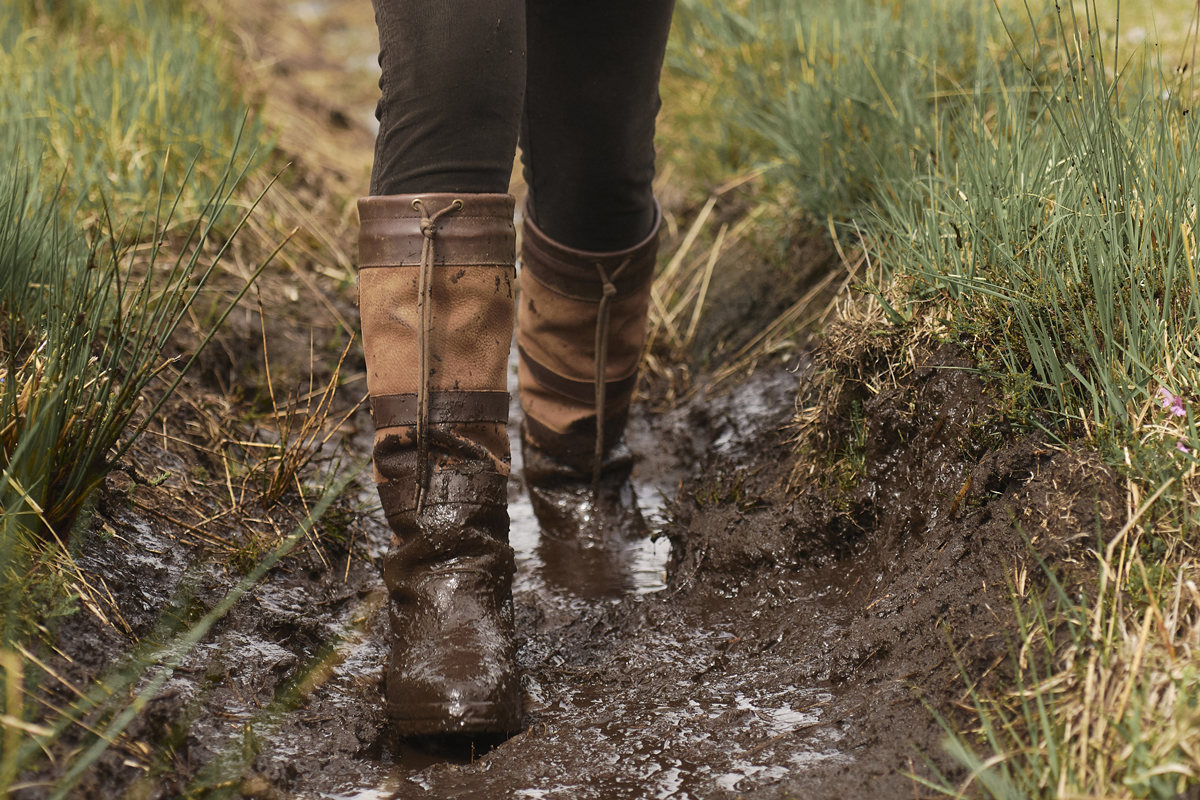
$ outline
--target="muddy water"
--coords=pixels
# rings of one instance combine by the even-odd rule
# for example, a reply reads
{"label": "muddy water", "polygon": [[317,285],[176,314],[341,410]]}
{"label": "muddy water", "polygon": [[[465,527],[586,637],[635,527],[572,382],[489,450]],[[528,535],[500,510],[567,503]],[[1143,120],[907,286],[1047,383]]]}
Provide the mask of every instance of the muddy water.
{"label": "muddy water", "polygon": [[[445,751],[397,741],[380,713],[381,667],[387,652],[388,626],[378,574],[363,561],[352,564],[348,582],[315,568],[272,577],[211,644],[212,654],[259,653],[217,685],[197,725],[191,757],[199,764],[230,746],[258,696],[267,702],[291,653],[302,665],[313,641],[341,638],[327,677],[278,728],[264,732],[250,775],[281,796],[311,798],[486,798],[566,800],[699,800],[869,797],[884,800],[924,797],[913,775],[931,777],[925,758],[956,781],[966,776],[942,749],[942,730],[929,709],[958,714],[964,695],[960,667],[980,676],[1005,663],[1011,611],[1005,576],[1026,556],[1025,543],[1010,521],[1019,513],[1034,528],[1070,542],[1098,518],[1085,483],[1097,471],[1069,455],[1020,441],[969,468],[962,447],[952,445],[949,418],[970,422],[981,393],[978,381],[952,356],[915,371],[900,390],[864,404],[872,436],[860,498],[835,506],[817,494],[781,491],[793,450],[779,430],[791,414],[800,376],[782,370],[762,372],[720,396],[699,396],[662,415],[636,407],[629,429],[640,495],[671,537],[638,551],[638,576],[624,592],[599,599],[574,591],[544,550],[514,470],[512,535],[521,559],[515,600],[525,712],[523,731],[493,749]],[[949,508],[968,473],[978,489],[955,515]],[[366,518],[371,540],[380,548],[388,534],[378,519]],[[213,680],[222,670],[199,662],[193,669]]]}
{"label": "muddy water", "polygon": [[[588,582],[589,592],[574,591],[559,570],[547,565],[539,525],[523,483],[520,432],[522,413],[518,396],[516,346],[511,351],[508,387],[512,397],[508,430],[513,462],[509,488],[510,542],[516,552],[517,573],[514,585],[514,593],[534,592],[558,602],[570,602],[578,598],[572,595],[598,593],[612,596],[628,590],[637,595],[664,589],[666,567],[669,556],[669,541],[653,536],[642,541],[629,556],[624,574],[608,585],[597,586],[593,580]],[[659,530],[665,520],[664,511],[665,503],[685,474],[683,464],[662,470],[661,465],[649,465],[643,460],[636,464],[632,480],[640,509],[651,530]],[[655,448],[648,425],[634,423],[630,432],[633,446],[640,451]]]}
{"label": "muddy water", "polygon": [[[876,800],[922,796],[910,773],[925,774],[924,757],[955,775],[940,745],[941,731],[922,701],[947,709],[962,696],[956,658],[981,672],[1004,657],[1004,569],[1024,551],[1002,511],[977,510],[960,522],[945,522],[897,547],[891,532],[867,532],[852,558],[823,550],[821,536],[842,522],[815,514],[809,500],[777,492],[788,448],[776,431],[792,409],[798,378],[780,371],[755,376],[724,396],[697,398],[662,416],[638,409],[629,431],[639,454],[639,490],[667,489],[670,536],[683,546],[666,587],[657,584],[663,551],[647,551],[645,578],[624,596],[587,600],[565,589],[541,554],[533,524],[520,518],[523,501],[514,495],[514,537],[521,550],[522,571],[515,596],[526,715],[524,731],[487,753],[419,750],[392,739],[379,719],[375,743],[357,756],[359,780],[334,782],[318,770],[302,771],[288,788],[304,797],[494,798],[572,800],[872,797]],[[978,397],[978,388],[959,370],[924,374],[913,391],[919,408],[930,407],[928,434],[908,441],[909,458],[949,480],[962,470],[939,438],[949,399]],[[1031,475],[1041,451],[1029,447],[1011,455],[1013,474]],[[706,476],[683,483],[690,495],[678,498],[670,489],[699,470]],[[947,649],[950,638],[970,645]]]}
{"label": "muddy water", "polygon": [[[250,774],[290,797],[366,800],[397,797],[596,798],[721,798],[775,786],[797,771],[852,760],[839,746],[841,731],[820,725],[832,696],[827,680],[797,665],[794,648],[817,631],[830,638],[846,623],[847,611],[829,584],[842,576],[816,574],[758,587],[736,586],[686,598],[664,585],[668,540],[645,541],[632,560],[632,576],[622,593],[599,599],[583,597],[543,558],[536,520],[520,486],[519,408],[514,408],[512,432],[516,464],[511,494],[512,540],[519,557],[515,591],[526,714],[525,731],[488,753],[414,747],[391,736],[379,711],[381,668],[387,652],[388,625],[383,588],[369,565],[353,563],[347,587],[339,576],[275,577],[256,591],[251,604],[197,657],[193,669],[213,675],[213,661],[255,654],[206,699],[215,711],[194,724],[195,755],[228,749],[237,724],[254,716],[254,691],[300,663],[291,626],[309,626],[309,636],[340,640],[329,660],[328,676],[282,725],[263,731],[264,746]],[[700,399],[661,416],[636,408],[628,435],[639,458],[635,473],[639,502],[652,524],[661,524],[681,482],[718,452],[734,457],[787,414],[797,378],[781,372],[748,382],[726,397]],[[387,531],[375,520],[372,549],[380,554]],[[350,599],[340,607],[330,602],[331,595]]]}
{"label": "muddy water", "polygon": [[[1005,661],[1008,569],[1025,556],[1025,544],[1010,522],[1015,514],[1069,543],[1098,518],[1088,503],[1093,467],[1027,442],[985,458],[971,473],[977,490],[957,516],[948,510],[968,469],[938,420],[981,395],[973,377],[953,362],[916,372],[903,392],[864,405],[873,436],[861,501],[834,507],[815,494],[781,491],[793,451],[779,428],[791,415],[800,377],[783,370],[761,372],[720,396],[699,396],[662,415],[637,406],[629,428],[641,501],[671,539],[644,543],[623,591],[602,597],[580,592],[545,550],[514,470],[513,537],[521,564],[514,596],[525,711],[523,731],[491,750],[441,751],[398,741],[382,713],[382,672],[390,635],[383,585],[368,557],[328,562],[307,550],[281,564],[212,631],[151,703],[132,740],[155,741],[175,729],[178,778],[161,777],[158,797],[179,796],[203,765],[244,758],[242,796],[320,798],[689,799],[870,797],[875,800],[921,796],[909,772],[928,775],[923,758],[957,776],[941,747],[942,731],[924,703],[951,714],[964,697],[959,663],[980,675]],[[124,500],[133,489],[114,475],[99,513],[116,535],[92,538],[78,562],[105,581],[137,635],[147,636],[190,575],[202,607],[211,608],[237,579],[223,564],[200,560],[158,519],[149,522]],[[130,641],[86,614],[68,617],[60,643],[74,670],[114,663]],[[354,520],[355,552],[379,560],[390,535],[377,513]],[[144,769],[115,751],[107,783],[80,797],[112,797],[111,787],[142,781]],[[279,706],[289,684],[311,674],[298,701]],[[171,487],[142,487],[133,495],[144,503]],[[897,408],[913,415],[913,430],[897,427]],[[905,476],[937,476],[934,490]],[[369,476],[363,476],[362,499],[370,499]],[[366,426],[357,447],[370,448]]]}

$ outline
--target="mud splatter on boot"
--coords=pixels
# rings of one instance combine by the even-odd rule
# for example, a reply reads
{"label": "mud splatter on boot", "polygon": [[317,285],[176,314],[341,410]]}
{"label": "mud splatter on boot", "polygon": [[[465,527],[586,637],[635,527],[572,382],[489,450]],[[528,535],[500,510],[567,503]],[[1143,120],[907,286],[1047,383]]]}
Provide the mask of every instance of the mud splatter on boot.
{"label": "mud splatter on boot", "polygon": [[402,736],[513,733],[521,727],[521,709],[511,591],[515,568],[509,533],[506,486],[510,468],[506,368],[514,315],[513,285],[515,252],[514,201],[510,195],[432,195],[371,197],[360,200],[360,302],[369,387],[376,427],[374,459],[379,496],[395,538],[383,566],[393,630],[392,652],[386,674],[389,715]]}

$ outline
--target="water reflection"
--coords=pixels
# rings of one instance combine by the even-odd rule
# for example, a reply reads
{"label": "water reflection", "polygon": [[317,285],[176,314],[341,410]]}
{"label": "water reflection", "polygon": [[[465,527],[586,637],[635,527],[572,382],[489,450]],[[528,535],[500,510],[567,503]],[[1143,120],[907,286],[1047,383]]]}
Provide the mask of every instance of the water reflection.
{"label": "water reflection", "polygon": [[[586,599],[610,598],[629,593],[645,594],[665,587],[665,571],[671,545],[665,538],[656,541],[646,538],[619,552],[597,549],[580,549],[575,544],[541,537],[539,524],[521,479],[522,469],[520,438],[521,410],[517,396],[515,359],[509,371],[510,390],[513,394],[508,431],[512,454],[512,476],[509,487],[510,542],[516,551],[517,571],[513,592],[535,592],[542,595],[565,596]],[[633,481],[639,507],[650,530],[659,530],[664,522],[664,488],[634,467]]]}

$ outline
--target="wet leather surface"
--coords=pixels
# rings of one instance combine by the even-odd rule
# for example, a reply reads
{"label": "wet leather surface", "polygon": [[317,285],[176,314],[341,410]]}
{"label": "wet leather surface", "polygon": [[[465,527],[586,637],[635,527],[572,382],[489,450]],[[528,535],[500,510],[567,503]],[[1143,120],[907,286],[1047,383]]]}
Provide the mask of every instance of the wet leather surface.
{"label": "wet leather surface", "polygon": [[[373,452],[376,481],[394,541],[382,565],[392,627],[391,654],[386,673],[387,705],[396,732],[405,737],[512,733],[521,725],[521,688],[517,669],[511,586],[515,569],[504,490],[510,462],[505,420],[506,371],[514,317],[513,278],[515,243],[512,196],[466,194],[374,197],[362,200],[360,300],[369,391],[382,399]],[[417,310],[420,254],[426,242],[416,198],[431,215],[461,200],[461,207],[438,216],[432,241],[432,323],[427,331],[431,360],[429,375],[421,375],[418,366],[422,335]],[[418,463],[418,441],[408,399],[426,381],[434,395],[426,463]],[[422,512],[417,514],[418,481],[429,470]]]}
{"label": "wet leather surface", "polygon": [[[594,383],[596,379],[596,327],[605,286],[601,275],[614,276],[609,318],[604,381],[617,386],[605,397],[604,420],[621,419],[612,429],[620,431],[631,399],[646,335],[651,282],[658,246],[658,224],[644,241],[630,249],[608,253],[576,251],[550,239],[526,217],[523,230],[517,336],[521,357],[519,371],[522,407],[538,445],[562,460],[580,466],[590,464],[594,447],[596,407]],[[593,447],[584,445],[590,429]]]}
{"label": "wet leather surface", "polygon": [[622,441],[610,453],[602,470],[599,496],[594,495],[591,470],[583,471],[564,464],[523,439],[524,480],[541,530],[538,554],[545,566],[543,574],[547,583],[578,597],[595,599],[621,596],[633,589],[632,565],[639,544],[650,532],[638,506],[636,495],[630,479],[633,456]]}
{"label": "wet leather surface", "polygon": [[511,587],[515,567],[513,553],[507,542],[508,516],[503,506],[463,503],[429,507],[422,515],[396,521],[397,541],[385,558],[383,572],[389,595],[393,640],[386,682],[389,715],[402,736],[456,733],[513,733],[521,728],[521,691],[517,668]]}

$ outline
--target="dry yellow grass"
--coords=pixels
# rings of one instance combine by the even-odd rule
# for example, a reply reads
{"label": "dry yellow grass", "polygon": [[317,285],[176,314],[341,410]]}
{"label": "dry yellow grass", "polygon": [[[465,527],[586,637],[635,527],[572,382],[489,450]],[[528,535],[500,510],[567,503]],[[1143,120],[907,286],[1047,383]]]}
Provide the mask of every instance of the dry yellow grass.
{"label": "dry yellow grass", "polygon": [[[1101,29],[1107,37],[1119,36],[1122,48],[1132,56],[1134,47],[1142,46],[1147,47],[1159,46],[1164,63],[1170,69],[1182,63],[1194,62],[1191,33],[1198,4],[1192,0],[1095,0]],[[1077,3],[1077,13],[1083,14],[1083,3]]]}

